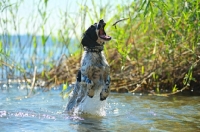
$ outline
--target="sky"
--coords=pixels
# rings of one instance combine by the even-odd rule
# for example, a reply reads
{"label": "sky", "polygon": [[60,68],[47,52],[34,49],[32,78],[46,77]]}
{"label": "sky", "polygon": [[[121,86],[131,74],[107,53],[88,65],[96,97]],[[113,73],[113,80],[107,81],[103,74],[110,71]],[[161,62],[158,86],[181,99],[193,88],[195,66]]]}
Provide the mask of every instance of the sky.
{"label": "sky", "polygon": [[[42,13],[45,9],[45,8],[44,4],[38,4],[41,2],[39,1],[44,2],[45,0],[10,0],[8,3],[8,0],[2,0],[0,11],[1,11],[0,20],[0,34],[6,34],[4,33],[15,34],[35,34],[39,35],[43,34],[47,35],[53,32],[53,33],[57,33],[58,30],[63,30],[61,29],[66,28],[75,27],[71,24],[69,24],[65,27],[66,26],[62,24],[73,22],[72,21],[76,24],[78,29],[75,30],[80,30],[80,25],[82,24],[79,24],[83,18],[81,16],[80,9],[85,7],[81,6],[84,5],[84,4],[88,6],[89,10],[93,10],[92,0],[48,0],[48,4],[46,9],[46,13],[48,17],[47,22],[43,22],[45,21],[39,14],[38,8],[39,9],[41,9]],[[109,5],[109,14],[107,14],[108,17],[114,13],[116,5],[121,4],[125,4],[131,1],[127,0],[94,0],[94,4],[98,7],[103,6],[107,4]],[[85,25],[87,27],[92,24],[91,23],[87,18]],[[6,7],[4,6],[8,6],[7,8],[3,8],[1,7]],[[66,15],[68,19],[64,19]],[[40,25],[44,25],[43,27]]]}

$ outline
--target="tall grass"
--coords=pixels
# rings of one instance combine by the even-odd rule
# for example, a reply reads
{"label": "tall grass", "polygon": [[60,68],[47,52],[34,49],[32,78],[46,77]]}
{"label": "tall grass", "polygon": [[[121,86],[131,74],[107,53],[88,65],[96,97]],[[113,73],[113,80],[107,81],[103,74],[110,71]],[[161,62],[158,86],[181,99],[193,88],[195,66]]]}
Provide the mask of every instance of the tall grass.
{"label": "tall grass", "polygon": [[[43,69],[48,68],[53,66],[53,62],[57,59],[54,52],[58,51],[62,54],[65,53],[69,55],[71,52],[75,52],[76,50],[70,51],[70,45],[70,41],[74,41],[71,44],[77,45],[78,42],[73,37],[69,32],[70,29],[72,29],[70,24],[66,22],[66,17],[68,10],[60,12],[58,18],[61,21],[59,29],[58,29],[52,33],[54,27],[47,27],[49,22],[49,17],[51,16],[51,12],[47,10],[49,1],[45,0],[46,1],[39,1],[33,6],[38,6],[31,13],[29,17],[24,20],[24,17],[19,18],[18,11],[22,5],[24,1],[22,0],[12,2],[14,1],[4,1],[0,2],[1,14],[1,22],[0,20],[1,32],[2,32],[0,44],[1,66],[2,74],[1,72],[2,79],[8,78],[10,77],[4,76],[9,74],[9,70],[16,74],[11,75],[14,77],[17,76],[21,76],[22,71],[33,72],[35,66],[39,65],[40,71]],[[26,34],[21,34],[20,31],[22,26],[26,27],[24,27]],[[5,70],[9,67],[13,67],[8,70]],[[24,23],[26,25],[20,25]],[[21,69],[20,71],[17,69]]]}
{"label": "tall grass", "polygon": [[[200,6],[198,1],[182,1],[178,0],[172,1],[169,0],[165,1],[142,0],[134,2],[128,7],[118,8],[118,13],[117,17],[123,16],[126,11],[126,17],[130,18],[127,23],[117,28],[114,35],[117,39],[115,44],[112,45],[117,48],[119,55],[120,53],[121,64],[124,68],[125,65],[131,66],[130,63],[125,63],[126,60],[134,64],[136,63],[136,67],[132,67],[132,69],[130,70],[137,69],[133,72],[139,74],[145,83],[142,83],[148,86],[148,90],[153,89],[159,91],[165,89],[177,91],[173,89],[178,89],[176,86],[180,87],[178,88],[184,87],[185,83],[182,82],[185,75],[188,76],[187,73],[192,73],[192,68],[195,62],[197,67],[196,61],[200,62],[199,61],[199,31],[199,14]],[[194,82],[196,80],[192,77],[189,79]],[[149,75],[153,75],[151,79]]]}
{"label": "tall grass", "polygon": [[[175,92],[195,82],[199,85],[199,77],[194,74],[194,70],[199,73],[199,60],[200,42],[199,35],[200,31],[199,26],[200,4],[198,0],[189,0],[185,1],[179,0],[137,0],[122,4],[121,3],[115,6],[110,3],[99,5],[94,0],[88,1],[91,3],[91,7],[87,5],[88,0],[77,2],[79,13],[78,15],[69,13],[69,10],[61,10],[57,18],[60,19],[60,27],[56,30],[52,27],[47,27],[52,12],[47,10],[50,1],[46,0],[37,2],[37,8],[34,14],[30,14],[30,18],[26,20],[16,18],[19,8],[24,1],[20,0],[13,4],[11,1],[4,1],[0,2],[0,10],[4,15],[0,16],[1,18],[0,24],[2,32],[0,43],[0,56],[1,78],[9,78],[7,75],[11,74],[13,77],[18,74],[27,76],[28,71],[31,75],[37,65],[40,67],[38,72],[47,69],[53,68],[55,60],[56,50],[61,52],[56,54],[67,54],[69,57],[72,53],[80,57],[81,49],[80,40],[85,29],[90,25],[102,18],[107,21],[106,32],[114,39],[105,46],[105,52],[111,67],[113,82],[115,89],[125,88],[131,91],[137,88],[137,84],[141,84],[140,89],[150,92],[152,91],[160,93],[160,92],[169,91]],[[20,32],[20,21],[25,21],[25,25],[28,30],[32,24],[32,34],[27,31],[29,38],[26,43],[22,43],[21,36],[17,34],[17,42],[12,41],[8,26],[13,27],[16,33]],[[19,51],[17,56],[11,53],[17,46]],[[122,18],[129,18],[118,23],[114,26],[111,25]],[[77,50],[72,49],[74,45],[78,46]],[[27,55],[28,61],[23,57]],[[41,33],[39,38],[38,36],[39,31]],[[45,33],[48,28],[48,34]],[[77,41],[73,41],[74,37]],[[51,45],[47,44],[51,41]],[[30,54],[26,54],[28,50]],[[41,23],[38,25],[38,20]],[[14,60],[21,60],[16,62]]]}

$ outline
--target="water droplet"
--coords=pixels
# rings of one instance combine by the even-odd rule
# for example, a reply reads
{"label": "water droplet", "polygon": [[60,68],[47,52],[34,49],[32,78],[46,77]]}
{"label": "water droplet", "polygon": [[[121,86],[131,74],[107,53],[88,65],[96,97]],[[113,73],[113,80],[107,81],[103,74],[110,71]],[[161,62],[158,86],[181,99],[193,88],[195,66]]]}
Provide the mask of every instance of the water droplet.
{"label": "water droplet", "polygon": [[7,85],[5,84],[2,86],[5,88],[7,88]]}
{"label": "water droplet", "polygon": [[118,109],[115,109],[114,112],[114,114],[118,114]]}

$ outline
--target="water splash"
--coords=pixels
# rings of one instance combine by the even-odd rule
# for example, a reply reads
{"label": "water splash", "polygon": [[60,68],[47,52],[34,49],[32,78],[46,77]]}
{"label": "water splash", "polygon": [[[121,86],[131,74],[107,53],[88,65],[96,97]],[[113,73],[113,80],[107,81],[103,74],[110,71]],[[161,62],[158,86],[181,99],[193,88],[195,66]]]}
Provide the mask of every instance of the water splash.
{"label": "water splash", "polygon": [[93,115],[102,116],[106,116],[106,110],[107,102],[106,100],[102,101],[100,101],[100,95],[101,89],[95,91],[95,96],[94,94],[93,98],[91,98],[87,96],[85,96],[83,100],[79,105],[79,106],[75,108],[73,114],[75,115],[84,113]]}
{"label": "water splash", "polygon": [[7,115],[6,111],[2,110],[4,111],[0,111],[0,117],[6,117]]}

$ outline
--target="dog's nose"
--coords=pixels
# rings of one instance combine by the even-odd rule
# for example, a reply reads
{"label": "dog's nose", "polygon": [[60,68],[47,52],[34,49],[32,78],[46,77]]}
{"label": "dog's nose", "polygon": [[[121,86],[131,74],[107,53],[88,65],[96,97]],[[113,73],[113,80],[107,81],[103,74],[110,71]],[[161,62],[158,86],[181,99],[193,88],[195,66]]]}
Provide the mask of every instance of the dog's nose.
{"label": "dog's nose", "polygon": [[104,20],[102,19],[98,22],[100,23],[104,23]]}
{"label": "dog's nose", "polygon": [[104,28],[104,27],[106,24],[103,19],[101,19],[98,24],[98,28],[97,26],[98,29],[103,28]]}
{"label": "dog's nose", "polygon": [[104,24],[102,25],[106,24],[102,18],[99,22],[99,24]]}

